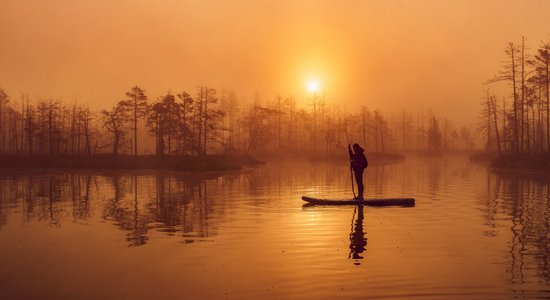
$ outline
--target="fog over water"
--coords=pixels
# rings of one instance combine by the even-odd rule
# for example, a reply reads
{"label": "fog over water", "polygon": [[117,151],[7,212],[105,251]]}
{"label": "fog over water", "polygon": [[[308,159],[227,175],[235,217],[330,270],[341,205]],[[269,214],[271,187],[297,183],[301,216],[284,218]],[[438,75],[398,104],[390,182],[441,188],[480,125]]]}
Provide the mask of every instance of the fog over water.
{"label": "fog over water", "polygon": [[348,168],[339,164],[302,161],[270,161],[267,165],[243,171],[189,176],[183,173],[149,172],[132,173],[108,172],[39,172],[19,171],[1,175],[0,188],[0,260],[4,262],[0,268],[0,290],[11,299],[46,298],[116,298],[187,297],[191,299],[326,298],[356,299],[364,297],[410,299],[480,299],[547,298],[550,222],[548,180],[532,176],[494,173],[482,165],[470,163],[466,156],[449,155],[436,158],[411,158],[399,164],[369,167],[365,179],[367,197],[415,196],[416,207],[304,207],[300,195],[339,197],[352,195]]}
{"label": "fog over water", "polygon": [[[550,298],[550,177],[550,59],[549,1],[391,0],[387,1],[273,0],[92,0],[0,0],[0,299],[487,299]],[[364,197],[417,202],[411,207],[374,207],[361,204],[326,206],[305,204],[302,195],[320,199],[360,199]]]}

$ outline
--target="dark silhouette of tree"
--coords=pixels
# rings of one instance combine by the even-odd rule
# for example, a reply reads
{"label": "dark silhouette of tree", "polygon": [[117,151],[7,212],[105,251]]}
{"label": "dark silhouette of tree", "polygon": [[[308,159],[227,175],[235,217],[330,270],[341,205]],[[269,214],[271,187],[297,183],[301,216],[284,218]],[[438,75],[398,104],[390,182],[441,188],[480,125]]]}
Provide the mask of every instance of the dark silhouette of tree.
{"label": "dark silhouette of tree", "polygon": [[493,96],[489,98],[490,106],[490,107],[492,111],[493,123],[495,131],[497,148],[498,154],[501,155],[502,153],[501,140],[498,126],[497,107],[496,102],[496,98],[497,97]]}
{"label": "dark silhouette of tree", "polygon": [[28,105],[27,104],[25,118],[26,116],[25,125],[25,129],[27,144],[28,151],[29,155],[32,155],[33,153],[34,138],[36,125],[34,119],[35,111],[33,106]]}
{"label": "dark silhouette of tree", "polygon": [[521,83],[522,74],[518,68],[518,64],[522,64],[518,61],[522,56],[522,48],[516,45],[512,42],[509,42],[505,49],[505,54],[507,58],[504,62],[502,68],[494,78],[487,81],[486,84],[502,81],[510,83],[512,87],[513,108],[513,117],[509,120],[513,129],[511,144],[513,152],[520,152],[520,131],[523,125],[520,119],[523,115],[520,105],[524,105],[520,101],[518,94],[518,75]]}
{"label": "dark silhouette of tree", "polygon": [[129,98],[123,102],[125,106],[127,106],[129,111],[131,111],[131,116],[130,118],[133,124],[132,128],[134,132],[134,136],[133,140],[134,144],[133,151],[135,158],[138,153],[138,120],[147,116],[148,110],[147,98],[145,94],[145,91],[136,85],[130,91],[125,94]]}
{"label": "dark silhouette of tree", "polygon": [[191,129],[190,116],[193,112],[193,104],[194,100],[187,92],[183,91],[181,94],[177,94],[177,96],[181,101],[181,127],[180,129],[182,145],[181,144],[183,156],[188,154],[188,145],[193,142],[192,136],[193,138],[193,133]]}
{"label": "dark silhouette of tree", "polygon": [[512,83],[513,105],[513,109],[514,117],[513,121],[514,135],[514,139],[512,143],[514,151],[517,152],[519,151],[519,133],[518,129],[519,125],[518,112],[518,104],[517,81],[517,57],[521,50],[511,42],[507,46],[505,52],[509,59],[507,63],[504,67],[504,71],[501,72],[502,79],[510,81]]}
{"label": "dark silhouette of tree", "polygon": [[90,110],[89,106],[85,106],[87,107],[82,107],[79,111],[79,120],[83,130],[85,146],[86,151],[87,155],[92,155],[91,142],[92,129],[91,128],[91,123],[93,120]]}
{"label": "dark silhouette of tree", "polygon": [[[136,85],[126,94],[127,98],[119,102],[113,108],[95,111],[87,105],[82,105],[75,102],[68,105],[60,100],[39,100],[33,102],[23,95],[20,103],[13,103],[4,92],[0,104],[0,154],[83,155],[93,155],[108,152],[118,155],[128,153],[134,156],[153,147],[157,155],[202,155],[218,153],[252,153],[256,152],[318,154],[322,151],[327,155],[341,152],[350,141],[361,141],[369,151],[431,150],[428,140],[429,117],[426,113],[404,112],[398,113],[384,112],[364,106],[348,112],[331,99],[327,102],[323,94],[315,95],[313,106],[299,106],[293,97],[284,97],[279,94],[271,98],[257,94],[251,103],[230,91],[222,91],[219,101],[216,90],[205,86],[199,87],[194,96],[184,91],[176,95],[168,93],[149,105],[143,89]],[[527,150],[541,147],[546,125],[541,118],[548,117],[547,108],[541,101],[546,85],[542,80],[543,70],[537,71],[536,77],[528,77],[530,64],[521,72],[521,58],[527,59],[529,54],[518,52],[513,64],[519,66],[514,74],[518,83],[516,94],[517,113],[511,119],[503,104],[501,110],[494,108],[490,132],[499,131],[502,135],[502,144],[506,150],[507,145],[521,144]],[[439,126],[442,133],[441,149],[460,148],[459,135],[449,122],[445,121]],[[516,138],[507,131],[514,125],[522,129],[524,135]],[[143,127],[155,139],[138,137]],[[146,126],[140,126],[140,119],[146,120]],[[520,76],[526,75],[523,88]],[[502,114],[499,124],[494,120]]]}
{"label": "dark silhouette of tree", "polygon": [[156,139],[156,154],[159,156],[163,156],[167,145],[168,155],[171,155],[172,151],[172,140],[177,138],[182,129],[182,111],[183,105],[176,102],[174,95],[169,93],[161,98],[157,102],[152,104],[149,115],[148,114],[147,124],[150,134],[154,135]]}
{"label": "dark silhouette of tree", "polygon": [[225,129],[222,133],[222,139],[224,140],[223,147],[223,153],[234,153],[238,152],[238,146],[241,142],[240,130],[238,121],[239,115],[239,107],[237,98],[236,94],[232,91],[222,91],[220,102],[220,108],[225,114],[221,126]]}
{"label": "dark silhouette of tree", "polygon": [[250,109],[247,115],[244,116],[240,121],[242,125],[245,129],[246,136],[245,143],[245,153],[250,153],[251,150],[256,147],[259,147],[264,144],[273,137],[273,133],[271,129],[267,124],[267,120],[274,114],[276,114],[275,110],[263,107],[258,105],[253,105]]}
{"label": "dark silhouette of tree", "polygon": [[543,41],[539,49],[537,49],[537,53],[534,57],[534,59],[532,62],[535,68],[537,81],[542,88],[543,88],[546,101],[546,146],[547,151],[550,152],[550,43]]}
{"label": "dark silhouette of tree", "polygon": [[[491,95],[490,94],[489,90],[486,90],[486,99],[482,102],[481,121],[478,128],[480,130],[478,131],[486,134],[486,149],[488,153],[494,151],[495,147],[499,154],[499,156],[502,152],[501,145],[500,134],[498,126],[498,117],[496,101],[496,97]],[[497,138],[496,139],[493,144],[493,137]]]}
{"label": "dark silhouette of tree", "polygon": [[429,125],[427,137],[428,139],[428,145],[430,150],[435,151],[439,151],[441,146],[441,134],[440,129],[439,122],[436,117],[432,114],[430,114],[429,117]]}
{"label": "dark silhouette of tree", "polygon": [[123,101],[119,101],[117,105],[113,107],[110,111],[102,110],[101,113],[103,116],[103,123],[104,127],[108,132],[112,134],[113,138],[110,144],[112,147],[112,155],[118,155],[120,151],[124,148],[126,141],[126,129],[124,126],[128,119],[129,112],[128,107]]}
{"label": "dark silhouette of tree", "polygon": [[385,152],[385,140],[389,138],[388,135],[388,126],[387,122],[378,109],[374,112],[374,132],[375,148],[378,153],[379,149],[378,146],[380,143],[380,150],[381,152]]}
{"label": "dark silhouette of tree", "polygon": [[[501,143],[497,142],[497,151],[500,147],[500,153],[510,151],[514,153],[535,153],[543,151],[550,152],[550,95],[549,91],[550,71],[550,44],[542,42],[533,57],[529,52],[523,36],[520,46],[508,42],[505,52],[507,58],[497,76],[485,83],[493,83],[501,81],[508,83],[511,87],[512,109],[506,109],[506,98],[503,99],[501,109],[497,106],[496,95],[492,95],[485,100],[483,107],[482,118],[486,128],[492,128],[487,133],[489,138],[494,132],[494,137],[498,135]],[[499,113],[503,115],[499,118]],[[497,122],[500,118],[501,122]]]}
{"label": "dark silhouette of tree", "polygon": [[4,152],[5,146],[5,131],[6,133],[5,126],[4,115],[8,105],[9,101],[8,95],[6,94],[4,90],[0,88],[0,150]]}
{"label": "dark silhouette of tree", "polygon": [[207,155],[208,142],[211,138],[217,140],[217,132],[211,130],[218,129],[219,117],[223,116],[223,112],[214,106],[218,100],[216,96],[216,90],[208,87],[199,87],[195,103],[195,113],[194,117],[195,121],[193,126],[194,128],[193,132],[197,138],[197,142],[196,144],[198,153],[202,155]]}

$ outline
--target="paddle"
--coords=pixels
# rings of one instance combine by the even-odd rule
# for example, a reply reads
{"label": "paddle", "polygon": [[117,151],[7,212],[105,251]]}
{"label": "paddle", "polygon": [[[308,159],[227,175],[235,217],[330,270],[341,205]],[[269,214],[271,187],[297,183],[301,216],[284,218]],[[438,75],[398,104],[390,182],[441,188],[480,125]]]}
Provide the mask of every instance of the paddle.
{"label": "paddle", "polygon": [[350,156],[350,174],[352,187],[352,191],[355,199],[357,197],[355,193],[354,186],[353,169],[352,159],[351,152],[350,144],[348,144],[348,149]]}

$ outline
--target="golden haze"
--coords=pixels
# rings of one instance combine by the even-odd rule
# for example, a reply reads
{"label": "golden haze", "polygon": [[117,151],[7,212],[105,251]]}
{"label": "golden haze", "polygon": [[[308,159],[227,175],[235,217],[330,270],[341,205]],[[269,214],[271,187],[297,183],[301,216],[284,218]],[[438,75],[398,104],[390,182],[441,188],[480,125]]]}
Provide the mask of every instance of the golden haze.
{"label": "golden haze", "polygon": [[454,121],[474,123],[484,89],[481,82],[492,76],[499,68],[506,42],[520,40],[523,34],[531,46],[535,48],[540,40],[549,38],[545,12],[549,11],[550,3],[538,1],[248,1],[137,1],[3,0],[0,4],[0,85],[13,98],[18,98],[20,93],[27,93],[32,97],[49,97],[93,103],[103,107],[120,100],[131,86],[137,84],[143,87],[153,99],[167,91],[194,90],[195,86],[204,84],[220,89],[233,89],[243,98],[252,99],[256,91],[265,97],[294,95],[302,104],[310,97],[305,86],[308,79],[317,78],[322,84],[323,91],[329,101],[386,110],[423,110],[431,108]]}

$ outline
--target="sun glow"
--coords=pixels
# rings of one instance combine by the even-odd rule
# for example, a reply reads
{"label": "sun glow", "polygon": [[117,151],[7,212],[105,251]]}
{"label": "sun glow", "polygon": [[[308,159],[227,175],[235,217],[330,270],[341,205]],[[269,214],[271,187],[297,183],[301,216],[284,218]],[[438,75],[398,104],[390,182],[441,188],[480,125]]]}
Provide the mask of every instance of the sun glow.
{"label": "sun glow", "polygon": [[313,80],[309,80],[307,84],[307,88],[310,92],[314,93],[319,91],[320,88],[320,84],[318,80],[311,79]]}

